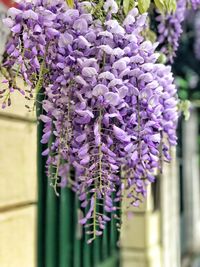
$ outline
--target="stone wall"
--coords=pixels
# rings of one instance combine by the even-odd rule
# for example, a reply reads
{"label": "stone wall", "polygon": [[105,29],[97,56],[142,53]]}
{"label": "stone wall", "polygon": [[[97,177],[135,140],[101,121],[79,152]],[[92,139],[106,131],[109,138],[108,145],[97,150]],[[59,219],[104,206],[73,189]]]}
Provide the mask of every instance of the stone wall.
{"label": "stone wall", "polygon": [[32,114],[27,114],[24,102],[24,97],[16,93],[13,99],[12,107],[0,112],[0,238],[0,267],[35,267],[36,212],[37,191],[36,180],[36,124]]}

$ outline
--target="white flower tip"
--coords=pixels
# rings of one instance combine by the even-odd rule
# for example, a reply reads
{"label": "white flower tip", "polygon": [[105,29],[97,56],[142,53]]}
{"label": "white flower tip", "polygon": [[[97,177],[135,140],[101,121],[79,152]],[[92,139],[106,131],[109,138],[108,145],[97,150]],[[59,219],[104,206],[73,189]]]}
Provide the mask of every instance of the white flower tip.
{"label": "white flower tip", "polygon": [[104,4],[104,9],[106,12],[110,12],[112,14],[116,14],[118,11],[118,7],[117,3],[113,0],[107,0]]}

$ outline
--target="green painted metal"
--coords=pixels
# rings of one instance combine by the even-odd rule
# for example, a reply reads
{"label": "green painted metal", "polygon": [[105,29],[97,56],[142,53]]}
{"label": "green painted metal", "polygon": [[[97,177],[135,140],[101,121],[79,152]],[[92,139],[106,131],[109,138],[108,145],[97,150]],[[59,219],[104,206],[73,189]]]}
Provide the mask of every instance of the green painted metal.
{"label": "green painted metal", "polygon": [[57,230],[59,226],[59,219],[58,202],[58,198],[55,194],[54,190],[49,186],[47,184],[46,209],[46,225],[44,231],[45,229],[45,252],[46,258],[45,263],[46,261],[46,266],[51,267],[56,267],[57,265],[57,261],[59,260],[58,255],[58,232]]}
{"label": "green painted metal", "polygon": [[102,248],[101,246],[102,254],[102,259],[105,260],[108,258],[109,254],[109,243],[108,245],[109,239],[109,231],[108,226],[109,228],[109,222],[106,228],[105,227],[104,233],[102,239]]}
{"label": "green painted metal", "polygon": [[[46,148],[40,143],[40,139],[42,134],[43,128],[43,124],[40,120],[37,125],[37,166],[38,188],[38,204],[37,223],[38,227],[37,236],[37,267],[43,267],[46,265],[45,262],[45,246],[44,242],[45,236],[45,222],[46,222],[45,218],[46,208],[45,210],[46,204],[45,206],[46,198],[46,188],[47,190],[45,175],[45,162],[46,158],[41,156],[42,151]],[[41,102],[43,98],[43,94],[38,94],[37,101],[36,112],[38,117],[42,112],[41,103]]]}
{"label": "green painted metal", "polygon": [[74,251],[73,255],[74,259],[74,263],[73,266],[76,267],[80,267],[81,265],[81,260],[82,262],[81,255],[81,245],[82,229],[79,223],[78,224],[78,220],[79,208],[80,208],[78,199],[75,196],[74,201],[74,215],[73,219],[74,221],[73,225],[74,225],[73,231],[74,241]]}
{"label": "green painted metal", "polygon": [[93,244],[93,266],[97,266],[101,261],[101,247],[102,239],[101,237],[97,237]]}
{"label": "green painted metal", "polygon": [[59,248],[60,252],[59,257],[59,267],[66,267],[67,262],[69,266],[72,266],[73,260],[73,234],[71,228],[69,227],[71,224],[71,218],[73,211],[73,206],[69,204],[73,198],[73,194],[70,189],[66,188],[62,189],[61,188],[60,199],[60,216],[59,241]]}
{"label": "green painted metal", "polygon": [[[101,261],[102,257],[101,252],[102,238],[100,237],[96,237],[96,239],[93,243],[93,266],[94,266],[98,265]],[[98,212],[100,212],[100,208],[98,205],[96,208],[97,213]]]}
{"label": "green painted metal", "polygon": [[118,267],[119,265],[119,254],[115,253],[114,254],[103,262],[96,266],[99,267]]}

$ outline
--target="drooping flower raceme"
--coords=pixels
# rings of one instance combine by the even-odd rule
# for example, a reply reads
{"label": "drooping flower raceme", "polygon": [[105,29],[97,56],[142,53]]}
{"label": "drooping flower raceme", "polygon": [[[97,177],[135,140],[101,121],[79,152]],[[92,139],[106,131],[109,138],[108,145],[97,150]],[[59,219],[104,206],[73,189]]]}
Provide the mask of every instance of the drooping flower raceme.
{"label": "drooping flower raceme", "polygon": [[189,0],[189,2],[194,10],[198,9],[200,6],[200,0]]}
{"label": "drooping flower raceme", "polygon": [[[120,203],[124,197],[129,198],[129,205],[138,206],[146,194],[146,188],[149,182],[154,182],[155,169],[161,169],[163,160],[170,161],[170,146],[176,144],[177,106],[177,93],[170,67],[156,62],[159,56],[155,51],[158,44],[153,44],[142,37],[141,32],[145,29],[147,13],[140,15],[135,7],[128,14],[121,25],[113,16],[118,10],[116,4],[109,0],[105,2],[104,12],[109,14],[104,21],[93,18],[89,11],[94,7],[88,2],[78,3],[74,9],[70,9],[63,1],[38,1],[21,4],[18,9],[11,8],[4,23],[11,28],[12,35],[7,45],[8,60],[4,62],[4,68],[11,69],[15,68],[30,87],[29,98],[35,91],[41,93],[42,86],[44,91],[43,109],[44,113],[39,117],[44,123],[44,132],[41,142],[48,145],[43,154],[47,156],[47,172],[52,181],[52,185],[57,193],[57,186],[69,186],[76,192],[81,202],[81,207],[85,211],[80,223],[89,226],[88,232],[91,236],[88,242],[92,241],[96,236],[101,235],[106,224],[117,211]],[[8,80],[8,91],[19,90]],[[70,167],[75,169],[75,178],[70,176]]]}
{"label": "drooping flower raceme", "polygon": [[185,17],[186,7],[187,0],[178,0],[177,3],[177,7],[175,12],[171,14],[169,14],[165,16],[164,14],[160,14],[156,19],[158,22],[158,35],[159,33],[158,40],[159,41],[161,48],[161,52],[162,52],[167,56],[167,60],[171,63],[173,63],[179,44],[179,40],[182,33],[182,23]]}

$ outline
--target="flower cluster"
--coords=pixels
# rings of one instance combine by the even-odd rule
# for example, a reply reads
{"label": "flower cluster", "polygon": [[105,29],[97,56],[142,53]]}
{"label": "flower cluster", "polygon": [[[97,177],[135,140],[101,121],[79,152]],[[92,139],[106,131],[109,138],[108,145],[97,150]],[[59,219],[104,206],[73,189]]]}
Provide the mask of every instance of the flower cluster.
{"label": "flower cluster", "polygon": [[160,44],[161,48],[161,52],[162,52],[167,56],[167,60],[171,63],[173,63],[179,44],[179,40],[182,33],[183,32],[182,27],[182,23],[184,20],[186,11],[186,7],[187,1],[185,0],[178,0],[177,3],[177,7],[175,12],[171,14],[169,14],[165,16],[164,14],[160,14],[156,19],[158,22],[158,40]]}
{"label": "flower cluster", "polygon": [[[123,197],[129,198],[129,205],[138,206],[146,194],[146,188],[149,182],[154,182],[155,169],[162,169],[162,160],[170,161],[170,145],[176,145],[176,128],[178,115],[177,108],[177,92],[170,67],[157,62],[159,54],[155,52],[157,45],[145,40],[141,33],[146,27],[147,14],[140,15],[137,8],[132,9],[120,24],[115,18],[118,8],[114,0],[107,0],[104,5],[105,17],[104,21],[94,18],[90,11],[95,7],[89,2],[76,3],[75,8],[71,9],[62,1],[35,0],[35,2],[20,4],[19,9],[11,8],[5,23],[10,27],[12,34],[7,46],[8,59],[4,62],[4,67],[9,69],[14,67],[30,87],[29,95],[40,92],[43,87],[45,96],[42,105],[45,112],[39,117],[44,123],[44,132],[41,142],[49,146],[42,154],[48,156],[47,169],[48,175],[52,180],[52,185],[57,193],[57,186],[69,186],[76,192],[81,202],[81,207],[85,210],[84,217],[79,221],[88,227],[88,234],[92,235],[88,242],[94,240],[96,236],[101,235],[106,224],[117,210]],[[71,166],[75,171],[75,178],[69,176]],[[13,86],[8,88],[12,91],[18,89]]]}
{"label": "flower cluster", "polygon": [[194,10],[198,9],[200,6],[200,0],[189,0],[189,1],[191,5]]}

